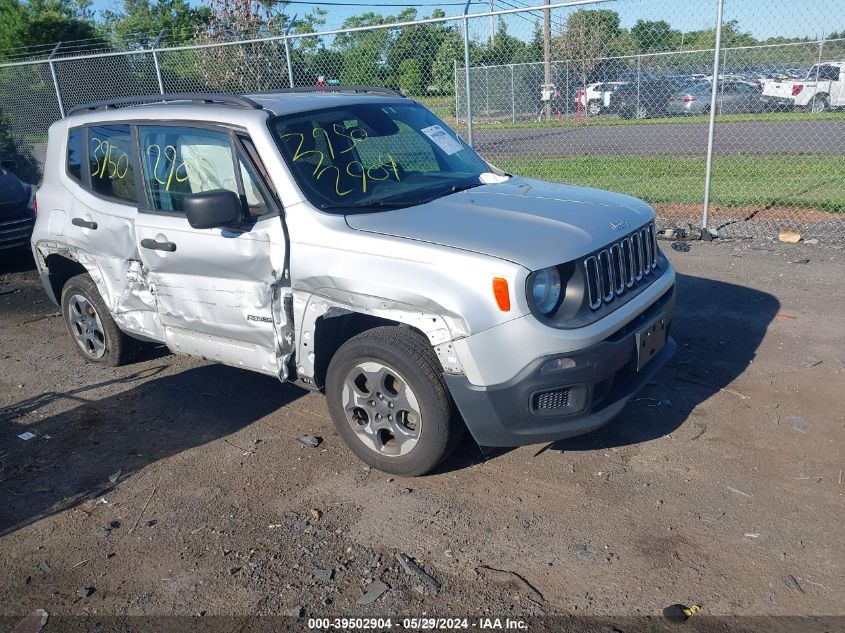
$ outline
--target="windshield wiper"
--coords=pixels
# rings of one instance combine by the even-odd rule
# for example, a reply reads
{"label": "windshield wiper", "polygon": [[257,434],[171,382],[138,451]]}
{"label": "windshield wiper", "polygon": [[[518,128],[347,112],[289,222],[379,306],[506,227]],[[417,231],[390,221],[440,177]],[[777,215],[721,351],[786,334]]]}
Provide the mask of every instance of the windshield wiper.
{"label": "windshield wiper", "polygon": [[322,209],[334,209],[338,208],[361,209],[369,208],[378,209],[398,208],[408,206],[408,203],[402,203],[379,201],[372,201],[368,202],[347,203],[345,202],[331,203],[324,203],[320,205]]}
{"label": "windshield wiper", "polygon": [[405,203],[408,205],[418,205],[427,203],[448,195],[480,186],[485,183],[475,182],[468,183],[458,184],[440,190],[436,193],[425,198],[417,199]]}

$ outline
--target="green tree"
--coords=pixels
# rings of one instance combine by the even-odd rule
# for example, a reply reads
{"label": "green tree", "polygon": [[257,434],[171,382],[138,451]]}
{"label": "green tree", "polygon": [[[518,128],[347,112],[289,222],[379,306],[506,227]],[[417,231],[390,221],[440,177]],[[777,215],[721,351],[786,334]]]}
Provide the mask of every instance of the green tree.
{"label": "green tree", "polygon": [[108,9],[102,13],[103,25],[116,41],[124,45],[139,45],[143,47],[149,47],[161,31],[165,29],[169,42],[184,42],[192,40],[196,32],[208,24],[211,19],[211,10],[206,6],[193,7],[185,0],[123,0],[121,7],[114,11]]}
{"label": "green tree", "polygon": [[[375,29],[371,30],[346,32],[337,35],[333,44],[342,55],[343,61],[340,80],[344,84],[358,85],[386,83],[386,67],[389,29]],[[347,18],[341,26],[345,29],[382,25],[393,20],[380,14],[367,12],[360,15]]]}
{"label": "green tree", "polygon": [[670,25],[665,20],[655,21],[638,20],[632,28],[630,33],[634,41],[636,51],[640,53],[663,51],[667,51],[675,48],[676,42],[680,33],[672,29]]}
{"label": "green tree", "polygon": [[464,64],[464,52],[462,35],[456,28],[449,28],[435,56],[432,67],[432,83],[438,92],[451,95],[455,93],[455,65],[462,68]]}
{"label": "green tree", "polygon": [[11,56],[20,52],[21,43],[20,37],[24,24],[27,19],[27,13],[25,7],[17,0],[0,0],[0,40],[0,56],[5,57]]}
{"label": "green tree", "polygon": [[518,38],[508,34],[505,22],[500,18],[497,25],[497,29],[491,42],[485,46],[480,47],[478,62],[488,65],[495,65],[516,63],[528,60],[529,45]]}
{"label": "green tree", "polygon": [[[25,54],[39,54],[58,42],[71,43],[86,39],[89,47],[100,34],[92,18],[89,0],[31,0],[27,2],[19,2],[15,0],[1,0],[0,7],[2,14],[0,21],[0,55],[6,57]],[[40,51],[35,48],[42,47]]]}
{"label": "green tree", "polygon": [[[246,92],[284,87],[289,83],[283,44],[278,41],[258,41],[229,46],[212,46],[189,52],[193,72],[199,84],[210,89],[237,92]],[[198,29],[194,40],[200,44],[214,44],[283,34],[289,20],[282,5],[257,0],[211,0],[211,17],[209,22]],[[181,74],[185,70],[173,69]]]}
{"label": "green tree", "polygon": [[587,84],[592,70],[614,49],[614,44],[623,34],[618,13],[611,10],[588,10],[583,9],[573,12],[568,18],[562,36],[554,41],[556,53],[573,62],[579,74],[581,83]]}
{"label": "green tree", "polygon": [[419,60],[412,58],[408,58],[401,62],[399,68],[398,83],[403,93],[410,95],[417,96],[424,95],[426,91],[426,84],[423,80],[423,76]]}

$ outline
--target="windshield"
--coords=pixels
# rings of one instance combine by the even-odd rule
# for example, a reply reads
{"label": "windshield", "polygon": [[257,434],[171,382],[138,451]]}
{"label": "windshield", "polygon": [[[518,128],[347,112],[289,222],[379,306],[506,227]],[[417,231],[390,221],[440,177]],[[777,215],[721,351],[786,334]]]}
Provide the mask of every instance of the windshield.
{"label": "windshield", "polygon": [[270,126],[282,154],[301,189],[310,202],[319,208],[343,213],[353,209],[371,210],[419,204],[456,191],[480,184],[480,174],[490,171],[485,162],[449,128],[425,108],[411,101],[402,104],[381,102],[354,104],[276,117],[271,120]]}

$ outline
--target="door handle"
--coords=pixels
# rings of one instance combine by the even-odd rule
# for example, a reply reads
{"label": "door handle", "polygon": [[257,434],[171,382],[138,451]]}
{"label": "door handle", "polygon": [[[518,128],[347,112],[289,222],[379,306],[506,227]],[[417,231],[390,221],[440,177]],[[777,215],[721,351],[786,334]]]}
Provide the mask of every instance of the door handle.
{"label": "door handle", "polygon": [[140,241],[141,246],[148,249],[165,251],[170,252],[176,252],[176,244],[171,242],[159,242],[153,239],[145,238]]}
{"label": "door handle", "polygon": [[74,226],[76,226],[93,230],[97,230],[98,226],[97,222],[92,221],[88,221],[81,218],[73,218],[71,222]]}

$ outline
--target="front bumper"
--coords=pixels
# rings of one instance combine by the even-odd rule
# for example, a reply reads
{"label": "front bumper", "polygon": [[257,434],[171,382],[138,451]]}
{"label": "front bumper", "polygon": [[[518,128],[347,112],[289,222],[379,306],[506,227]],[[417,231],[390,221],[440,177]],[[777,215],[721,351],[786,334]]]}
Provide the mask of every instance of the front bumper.
{"label": "front bumper", "polygon": [[[512,379],[497,385],[482,387],[471,384],[465,376],[445,375],[446,382],[470,432],[479,445],[493,447],[515,446],[553,441],[587,433],[611,421],[674,353],[677,345],[669,335],[675,304],[675,291],[673,286],[639,316],[608,338],[585,349],[570,353],[549,355],[536,359]],[[637,372],[637,332],[661,315],[666,329],[666,345]],[[541,374],[541,368],[557,358],[566,359],[574,367]]]}

